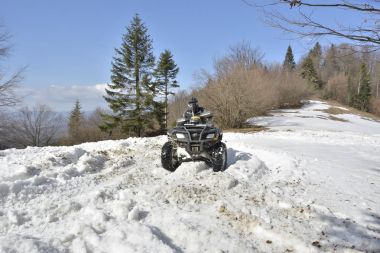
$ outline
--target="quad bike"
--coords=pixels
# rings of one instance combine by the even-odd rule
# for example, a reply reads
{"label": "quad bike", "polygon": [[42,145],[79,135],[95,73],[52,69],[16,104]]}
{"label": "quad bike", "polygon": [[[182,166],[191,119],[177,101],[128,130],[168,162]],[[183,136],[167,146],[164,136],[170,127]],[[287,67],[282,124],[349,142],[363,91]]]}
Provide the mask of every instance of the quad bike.
{"label": "quad bike", "polygon": [[173,172],[180,166],[182,162],[195,161],[203,161],[216,172],[225,170],[227,165],[227,149],[225,143],[222,142],[222,131],[209,123],[200,123],[200,118],[208,118],[213,116],[207,115],[193,116],[188,122],[184,119],[177,120],[177,127],[168,130],[168,139],[170,140],[163,145],[161,155],[161,162],[164,169]]}

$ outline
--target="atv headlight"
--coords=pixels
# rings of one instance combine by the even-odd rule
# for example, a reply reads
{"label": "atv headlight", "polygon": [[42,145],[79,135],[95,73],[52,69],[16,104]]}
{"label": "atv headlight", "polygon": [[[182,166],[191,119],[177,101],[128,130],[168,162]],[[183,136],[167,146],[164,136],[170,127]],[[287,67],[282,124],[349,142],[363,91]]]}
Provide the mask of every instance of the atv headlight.
{"label": "atv headlight", "polygon": [[206,138],[207,139],[211,139],[215,137],[216,135],[216,133],[211,133],[207,135]]}
{"label": "atv headlight", "polygon": [[185,139],[185,135],[181,133],[176,133],[176,137],[179,139]]}

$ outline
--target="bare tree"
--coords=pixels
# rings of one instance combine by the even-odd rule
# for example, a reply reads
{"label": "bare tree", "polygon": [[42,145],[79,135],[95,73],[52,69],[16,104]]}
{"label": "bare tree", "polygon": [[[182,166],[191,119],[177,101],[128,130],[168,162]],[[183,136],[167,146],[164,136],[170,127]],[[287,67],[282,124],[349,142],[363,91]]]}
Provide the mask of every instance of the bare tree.
{"label": "bare tree", "polygon": [[[16,105],[20,101],[20,97],[16,95],[16,91],[19,86],[19,84],[22,79],[22,70],[21,70],[12,75],[9,79],[5,80],[4,74],[0,73],[0,108],[1,107],[8,107]],[[3,79],[4,81],[5,82],[1,82]]]}
{"label": "bare tree", "polygon": [[[374,0],[359,1],[345,0],[326,1],[318,0],[274,0],[268,1],[264,4],[259,0],[243,0],[246,4],[260,8],[265,14],[267,22],[272,26],[288,32],[294,33],[302,37],[310,37],[333,36],[350,40],[355,44],[372,46],[373,50],[380,50],[380,28],[379,24],[380,10],[380,0]],[[340,16],[342,22],[336,22],[336,24],[329,24],[323,20],[318,20],[314,14],[325,9],[337,9],[343,12]],[[360,15],[362,22],[351,26],[345,24],[344,16],[353,15]],[[281,8],[281,5],[286,5],[290,7],[288,10]]]}
{"label": "bare tree", "polygon": [[252,68],[253,66],[257,65],[261,65],[264,57],[264,53],[263,53],[257,48],[252,48],[251,43],[247,41],[243,41],[235,45],[230,46],[228,54],[224,57],[215,60],[214,65],[215,71],[216,69],[217,74],[222,75],[223,73],[227,73],[233,69],[233,68],[238,67],[248,70]]}
{"label": "bare tree", "polygon": [[169,126],[173,126],[178,118],[182,117],[184,111],[187,107],[188,101],[189,101],[191,96],[188,92],[184,90],[180,90],[173,96],[169,102],[169,107],[168,124]]}
{"label": "bare tree", "polygon": [[63,119],[61,115],[51,110],[48,106],[44,105],[37,105],[31,109],[27,107],[22,108],[19,112],[10,130],[9,136],[13,143],[19,146],[25,147],[28,146],[45,146],[54,144],[62,127]]}
{"label": "bare tree", "polygon": [[[20,100],[16,93],[16,90],[22,78],[23,69],[18,71],[12,75],[8,76],[0,69],[0,107],[6,107],[13,106],[19,102]],[[4,32],[0,24],[0,61],[1,61],[8,56],[10,48],[8,43],[9,37],[8,33]]]}
{"label": "bare tree", "polygon": [[12,129],[12,115],[8,112],[6,112],[0,111],[0,150],[9,148],[14,147],[10,139],[11,132],[10,134],[10,129]]}
{"label": "bare tree", "polygon": [[[201,104],[209,110],[213,112],[215,122],[219,127],[226,128],[239,128],[244,126],[248,118],[264,114],[273,109],[281,107],[298,105],[301,99],[307,98],[310,93],[309,89],[299,75],[295,72],[284,75],[281,66],[276,66],[264,65],[262,62],[262,55],[259,50],[251,48],[248,44],[244,42],[231,47],[226,55],[216,60],[214,64],[214,73],[207,75],[204,85],[192,91],[192,95],[198,98]],[[173,105],[179,105],[178,101],[173,101]],[[184,100],[177,96],[179,102]]]}

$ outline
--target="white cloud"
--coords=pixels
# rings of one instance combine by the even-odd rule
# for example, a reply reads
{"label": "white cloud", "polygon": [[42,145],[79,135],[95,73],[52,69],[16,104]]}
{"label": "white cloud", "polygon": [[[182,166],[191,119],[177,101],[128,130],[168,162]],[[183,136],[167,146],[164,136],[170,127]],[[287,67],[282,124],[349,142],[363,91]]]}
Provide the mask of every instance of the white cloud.
{"label": "white cloud", "polygon": [[98,107],[106,108],[107,105],[103,97],[105,94],[105,88],[107,84],[96,84],[94,85],[74,85],[70,86],[56,85],[51,85],[45,88],[31,89],[27,89],[23,88],[21,92],[24,98],[23,100],[26,105],[32,106],[36,104],[46,104],[56,111],[70,111],[74,105],[75,101],[79,100],[84,111],[90,111],[95,109]]}

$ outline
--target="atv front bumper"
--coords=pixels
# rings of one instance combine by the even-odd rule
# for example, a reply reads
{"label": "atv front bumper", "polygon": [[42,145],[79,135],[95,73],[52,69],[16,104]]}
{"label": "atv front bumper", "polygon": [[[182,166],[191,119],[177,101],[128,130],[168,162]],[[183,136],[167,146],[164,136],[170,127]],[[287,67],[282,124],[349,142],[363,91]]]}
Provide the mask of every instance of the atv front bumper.
{"label": "atv front bumper", "polygon": [[205,151],[207,151],[211,149],[213,145],[215,145],[216,141],[212,139],[208,140],[194,141],[177,139],[176,142],[178,147],[184,148],[190,155],[195,154],[199,154]]}

